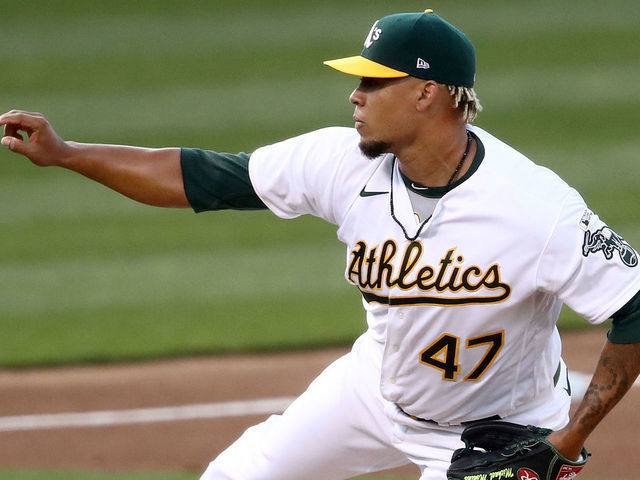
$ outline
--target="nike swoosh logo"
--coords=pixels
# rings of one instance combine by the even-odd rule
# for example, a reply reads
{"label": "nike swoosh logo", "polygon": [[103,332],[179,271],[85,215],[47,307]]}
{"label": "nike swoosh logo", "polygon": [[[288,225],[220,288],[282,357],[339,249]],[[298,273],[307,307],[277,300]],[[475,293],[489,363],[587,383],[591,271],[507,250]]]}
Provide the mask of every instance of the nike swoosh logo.
{"label": "nike swoosh logo", "polygon": [[364,186],[360,193],[360,196],[363,197],[370,197],[379,195],[383,195],[388,193],[390,192],[382,191],[383,192],[375,191],[366,191]]}

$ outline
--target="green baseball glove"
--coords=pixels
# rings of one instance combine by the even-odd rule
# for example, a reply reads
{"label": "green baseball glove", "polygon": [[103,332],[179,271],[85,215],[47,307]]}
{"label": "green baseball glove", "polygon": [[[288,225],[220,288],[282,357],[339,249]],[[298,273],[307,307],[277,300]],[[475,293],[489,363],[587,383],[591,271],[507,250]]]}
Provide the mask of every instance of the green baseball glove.
{"label": "green baseball glove", "polygon": [[555,449],[546,439],[552,430],[531,426],[526,426],[500,421],[480,421],[472,424],[463,431],[461,437],[466,447],[455,451],[447,475],[447,480],[573,480],[586,463],[589,454],[584,447],[579,461],[568,460]]}

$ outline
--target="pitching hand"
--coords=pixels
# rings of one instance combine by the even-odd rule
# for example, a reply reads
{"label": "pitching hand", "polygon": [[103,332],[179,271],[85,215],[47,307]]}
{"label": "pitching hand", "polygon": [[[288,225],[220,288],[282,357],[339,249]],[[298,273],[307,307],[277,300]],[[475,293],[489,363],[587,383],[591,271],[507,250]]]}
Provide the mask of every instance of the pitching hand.
{"label": "pitching hand", "polygon": [[24,155],[37,165],[42,166],[60,165],[69,152],[70,147],[59,137],[42,114],[15,110],[13,110],[0,116],[0,126],[4,126],[4,135],[1,140],[2,145],[15,152]]}

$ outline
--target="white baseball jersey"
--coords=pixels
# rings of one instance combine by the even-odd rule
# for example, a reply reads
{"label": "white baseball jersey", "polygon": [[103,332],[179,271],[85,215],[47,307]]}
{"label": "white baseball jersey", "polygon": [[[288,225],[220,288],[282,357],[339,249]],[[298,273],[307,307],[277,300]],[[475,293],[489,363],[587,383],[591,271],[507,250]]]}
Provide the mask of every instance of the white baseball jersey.
{"label": "white baseball jersey", "polygon": [[337,237],[347,245],[345,278],[362,291],[368,326],[378,342],[381,367],[380,387],[383,397],[410,414],[446,425],[498,415],[506,417],[551,392],[562,352],[556,322],[563,303],[596,325],[621,308],[640,288],[640,271],[637,253],[588,209],[580,195],[551,171],[538,165],[481,129],[469,126],[484,150],[484,159],[472,176],[440,198],[430,219],[420,224],[416,219],[394,155],[388,154],[369,161],[358,149],[359,135],[351,128],[327,128],[259,149],[251,156],[248,170],[257,194],[272,211],[284,219],[310,213],[338,226]]}

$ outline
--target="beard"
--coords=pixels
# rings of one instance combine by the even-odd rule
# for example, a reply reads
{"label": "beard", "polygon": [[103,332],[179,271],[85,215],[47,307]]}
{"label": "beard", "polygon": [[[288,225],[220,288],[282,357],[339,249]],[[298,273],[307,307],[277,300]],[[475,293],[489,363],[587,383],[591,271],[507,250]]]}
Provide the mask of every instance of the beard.
{"label": "beard", "polygon": [[374,159],[379,156],[385,153],[388,153],[390,146],[387,142],[376,140],[367,141],[361,140],[359,144],[359,148],[364,155],[370,159]]}

